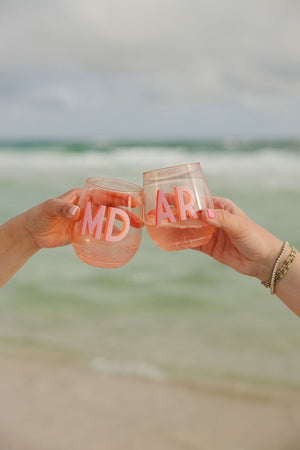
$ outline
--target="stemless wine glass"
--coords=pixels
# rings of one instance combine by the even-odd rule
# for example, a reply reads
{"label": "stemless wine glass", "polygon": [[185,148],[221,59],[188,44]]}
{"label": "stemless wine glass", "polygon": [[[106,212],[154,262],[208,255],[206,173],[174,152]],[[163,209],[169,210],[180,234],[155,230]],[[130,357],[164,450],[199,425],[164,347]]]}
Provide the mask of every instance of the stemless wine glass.
{"label": "stemless wine glass", "polygon": [[134,184],[117,180],[101,178],[87,178],[78,203],[81,208],[80,219],[74,225],[72,231],[72,243],[77,256],[86,263],[94,266],[106,268],[117,268],[126,264],[135,254],[140,244],[142,231],[143,221],[142,188]]}
{"label": "stemless wine glass", "polygon": [[213,208],[213,202],[206,182],[201,167],[199,163],[190,163],[190,164],[175,166],[146,172],[143,174],[144,196],[144,205],[145,223],[148,233],[157,246],[166,251],[170,251],[196,247],[206,244],[210,239],[215,228],[208,225],[201,221],[201,215],[200,210],[208,208]]}

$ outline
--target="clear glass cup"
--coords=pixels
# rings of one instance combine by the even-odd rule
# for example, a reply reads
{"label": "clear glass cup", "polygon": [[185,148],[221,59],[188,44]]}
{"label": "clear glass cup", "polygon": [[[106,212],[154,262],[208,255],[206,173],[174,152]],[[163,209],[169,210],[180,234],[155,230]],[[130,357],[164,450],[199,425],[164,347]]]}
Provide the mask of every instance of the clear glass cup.
{"label": "clear glass cup", "polygon": [[191,163],[189,164],[176,166],[149,171],[143,174],[144,198],[144,205],[145,225],[150,236],[157,246],[164,250],[169,251],[191,248],[200,246],[208,243],[214,231],[214,227],[207,225],[201,221],[201,210],[208,208],[213,208],[213,201],[199,163]]}
{"label": "clear glass cup", "polygon": [[78,203],[81,209],[80,219],[74,225],[72,231],[72,243],[77,256],[84,262],[91,265],[104,268],[117,268],[126,264],[136,253],[140,244],[142,232],[143,222],[142,188],[134,184],[117,180],[101,178],[87,178]]}

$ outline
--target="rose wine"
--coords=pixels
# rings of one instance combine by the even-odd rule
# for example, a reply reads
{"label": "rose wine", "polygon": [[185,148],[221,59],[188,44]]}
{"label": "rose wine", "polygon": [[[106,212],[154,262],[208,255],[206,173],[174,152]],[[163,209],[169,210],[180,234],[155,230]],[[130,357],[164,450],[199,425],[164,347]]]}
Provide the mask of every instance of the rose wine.
{"label": "rose wine", "polygon": [[109,242],[102,240],[95,239],[91,236],[85,235],[86,236],[73,235],[73,247],[78,257],[85,263],[99,267],[106,268],[117,268],[121,267],[129,261],[134,256],[138,249],[140,242],[140,237],[129,235],[124,239],[118,242]]}
{"label": "rose wine", "polygon": [[214,230],[214,227],[203,223],[200,219],[189,219],[170,223],[166,220],[163,220],[159,226],[155,225],[155,217],[151,213],[146,217],[145,224],[148,232],[152,240],[155,242],[157,246],[166,251],[172,251],[192,248],[203,245],[209,242]]}

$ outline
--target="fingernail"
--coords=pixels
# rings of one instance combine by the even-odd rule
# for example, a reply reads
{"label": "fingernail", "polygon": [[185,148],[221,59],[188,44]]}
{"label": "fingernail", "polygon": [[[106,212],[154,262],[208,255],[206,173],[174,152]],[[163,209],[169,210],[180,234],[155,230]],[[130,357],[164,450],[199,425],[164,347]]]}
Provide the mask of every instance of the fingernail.
{"label": "fingernail", "polygon": [[215,214],[214,211],[213,211],[209,209],[207,209],[207,214],[209,219],[213,219],[215,218]]}
{"label": "fingernail", "polygon": [[75,216],[77,212],[79,209],[79,207],[74,205],[72,205],[68,210],[68,215],[73,216]]}

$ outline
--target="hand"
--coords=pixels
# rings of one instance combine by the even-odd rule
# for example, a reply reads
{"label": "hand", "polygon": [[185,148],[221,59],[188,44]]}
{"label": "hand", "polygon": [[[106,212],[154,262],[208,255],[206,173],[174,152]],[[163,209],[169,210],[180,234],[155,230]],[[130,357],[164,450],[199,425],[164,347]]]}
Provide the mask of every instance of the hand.
{"label": "hand", "polygon": [[201,220],[206,223],[216,227],[213,235],[209,243],[195,249],[205,253],[222,263],[230,267],[243,274],[256,277],[263,281],[270,279],[274,263],[282,248],[283,242],[253,221],[230,200],[218,197],[213,197],[215,210],[203,210],[201,216]]}
{"label": "hand", "polygon": [[37,250],[41,248],[50,248],[67,245],[71,242],[70,234],[72,223],[80,216],[80,208],[75,205],[80,195],[81,189],[73,189],[56,198],[48,200],[32,208],[24,213],[24,224],[27,230],[30,235]]}

